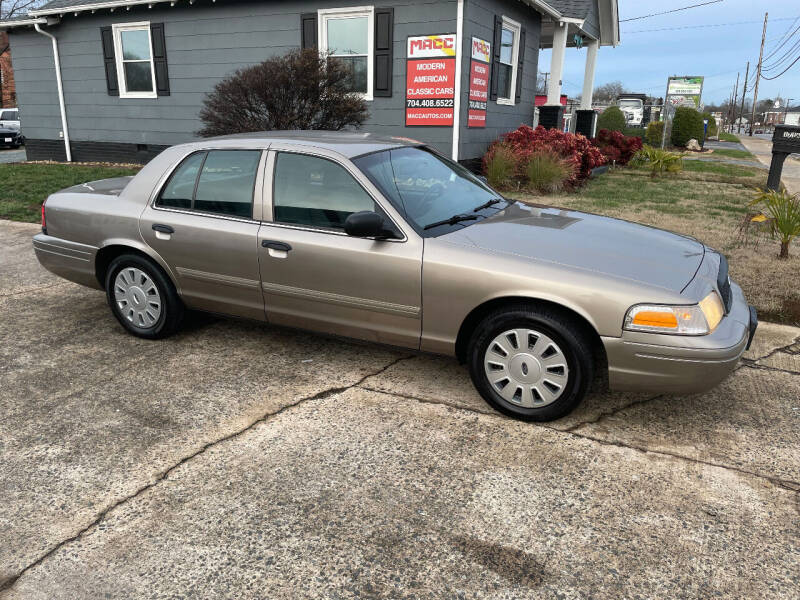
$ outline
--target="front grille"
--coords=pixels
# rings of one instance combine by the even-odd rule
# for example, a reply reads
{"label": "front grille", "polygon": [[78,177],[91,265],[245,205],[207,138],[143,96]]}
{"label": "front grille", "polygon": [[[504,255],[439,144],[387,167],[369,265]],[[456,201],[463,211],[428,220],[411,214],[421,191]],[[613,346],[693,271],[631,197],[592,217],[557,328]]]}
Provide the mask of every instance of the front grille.
{"label": "front grille", "polygon": [[722,298],[726,313],[730,311],[732,300],[732,292],[730,283],[728,261],[724,255],[720,254],[720,266],[717,279],[717,286]]}

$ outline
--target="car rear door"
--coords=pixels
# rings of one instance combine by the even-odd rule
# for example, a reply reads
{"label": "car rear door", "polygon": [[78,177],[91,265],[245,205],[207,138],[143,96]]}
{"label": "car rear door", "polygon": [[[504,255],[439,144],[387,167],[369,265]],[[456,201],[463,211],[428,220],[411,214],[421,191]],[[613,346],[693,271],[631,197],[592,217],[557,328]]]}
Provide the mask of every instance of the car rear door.
{"label": "car rear door", "polygon": [[265,316],[258,261],[258,232],[260,225],[264,166],[266,153],[260,149],[211,149],[192,153],[183,159],[148,205],[140,219],[141,236],[166,262],[175,274],[182,298],[189,308],[264,320]]}
{"label": "car rear door", "polygon": [[[403,220],[352,163],[332,152],[289,146],[276,148],[273,143],[268,160],[263,209],[264,221],[259,233],[260,270],[267,315],[270,322],[418,349],[421,330],[421,277],[423,242],[411,229],[404,231],[399,225]],[[350,213],[371,209],[382,214],[399,235],[398,239],[384,240],[350,237],[343,232],[344,221]]]}

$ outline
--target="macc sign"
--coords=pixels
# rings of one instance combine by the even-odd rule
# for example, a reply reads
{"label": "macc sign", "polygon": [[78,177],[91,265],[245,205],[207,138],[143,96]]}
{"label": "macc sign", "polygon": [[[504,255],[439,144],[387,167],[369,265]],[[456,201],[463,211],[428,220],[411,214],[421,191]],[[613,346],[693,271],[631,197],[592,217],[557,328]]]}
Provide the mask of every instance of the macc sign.
{"label": "macc sign", "polygon": [[408,39],[407,59],[428,58],[454,58],[456,55],[456,34],[441,34],[437,35],[410,37]]}

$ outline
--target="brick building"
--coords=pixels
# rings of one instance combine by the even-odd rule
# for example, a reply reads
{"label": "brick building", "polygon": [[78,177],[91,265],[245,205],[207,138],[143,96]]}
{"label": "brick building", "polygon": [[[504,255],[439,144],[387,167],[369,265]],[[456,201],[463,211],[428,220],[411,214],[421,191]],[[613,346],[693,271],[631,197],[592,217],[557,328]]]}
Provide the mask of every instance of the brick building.
{"label": "brick building", "polygon": [[11,59],[11,51],[7,33],[3,30],[0,34],[0,108],[5,107],[12,107],[16,106],[16,91],[12,64]]}

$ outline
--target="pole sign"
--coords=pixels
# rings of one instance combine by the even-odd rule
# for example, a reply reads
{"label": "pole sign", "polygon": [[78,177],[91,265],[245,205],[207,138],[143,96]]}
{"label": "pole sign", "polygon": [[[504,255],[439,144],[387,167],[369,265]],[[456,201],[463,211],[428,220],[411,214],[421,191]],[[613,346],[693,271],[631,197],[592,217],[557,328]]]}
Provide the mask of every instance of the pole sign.
{"label": "pole sign", "polygon": [[491,45],[488,41],[472,37],[469,95],[468,128],[486,128],[486,122],[489,80],[489,65],[491,61]]}
{"label": "pole sign", "polygon": [[701,106],[701,97],[704,77],[669,77],[668,83],[666,103],[674,107],[687,107],[699,110]]}
{"label": "pole sign", "polygon": [[409,37],[407,48],[406,126],[453,126],[454,121],[456,63],[457,51],[455,34],[438,34],[426,36]]}

